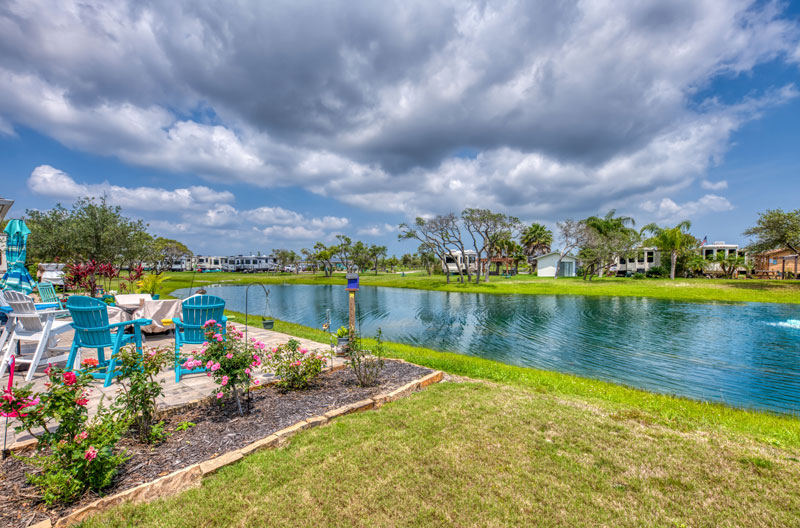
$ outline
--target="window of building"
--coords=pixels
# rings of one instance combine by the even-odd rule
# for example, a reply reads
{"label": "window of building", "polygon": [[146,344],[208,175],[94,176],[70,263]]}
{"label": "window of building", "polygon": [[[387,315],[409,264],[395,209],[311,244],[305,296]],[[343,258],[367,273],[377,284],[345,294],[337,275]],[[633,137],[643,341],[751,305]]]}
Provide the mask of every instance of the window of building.
{"label": "window of building", "polygon": [[648,263],[654,263],[654,252],[650,251],[646,253],[646,259]]}

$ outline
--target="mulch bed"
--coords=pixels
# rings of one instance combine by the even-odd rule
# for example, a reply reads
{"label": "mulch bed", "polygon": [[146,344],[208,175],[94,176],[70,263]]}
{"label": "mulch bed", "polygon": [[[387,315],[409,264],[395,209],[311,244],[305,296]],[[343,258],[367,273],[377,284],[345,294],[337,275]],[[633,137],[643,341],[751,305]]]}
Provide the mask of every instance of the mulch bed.
{"label": "mulch bed", "polygon": [[[432,370],[403,362],[386,361],[378,386],[367,388],[359,387],[352,372],[348,369],[323,373],[309,390],[284,392],[273,386],[251,392],[251,413],[242,417],[237,416],[233,401],[221,403],[217,401],[171,412],[165,419],[166,430],[172,433],[166,441],[156,446],[142,445],[131,439],[125,439],[117,445],[125,449],[131,458],[121,466],[112,486],[104,491],[105,496],[122,491],[232,450],[238,449],[307,418],[392,390],[432,372]],[[25,475],[35,469],[21,460],[11,457],[0,463],[0,526],[10,528],[24,528],[49,517],[53,521],[97,499],[98,495],[88,491],[77,503],[68,506],[48,508],[39,498],[36,489],[28,484]],[[197,424],[184,431],[175,431],[176,426],[184,422]],[[32,456],[33,450],[18,454],[22,457]]]}

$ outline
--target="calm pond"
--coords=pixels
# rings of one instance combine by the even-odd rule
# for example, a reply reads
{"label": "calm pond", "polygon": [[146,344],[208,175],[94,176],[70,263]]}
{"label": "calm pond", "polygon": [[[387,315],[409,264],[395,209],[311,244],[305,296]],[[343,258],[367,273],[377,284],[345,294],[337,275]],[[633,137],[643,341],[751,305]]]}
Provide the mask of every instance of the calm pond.
{"label": "calm pond", "polygon": [[[800,310],[800,306],[784,304],[726,303],[700,304],[644,298],[473,294],[372,287],[362,287],[357,295],[359,328],[364,336],[373,336],[380,327],[387,340],[488,358],[510,364],[570,373],[655,391],[720,402],[739,407],[763,409],[781,413],[800,414]],[[347,296],[343,286],[289,285],[267,285],[273,317],[321,329],[330,308],[334,329],[347,323]],[[245,286],[207,286],[208,292],[226,299],[228,309],[245,312]],[[249,289],[248,312],[260,317],[265,311],[264,291],[257,285]],[[187,296],[189,290],[177,290],[175,297]]]}

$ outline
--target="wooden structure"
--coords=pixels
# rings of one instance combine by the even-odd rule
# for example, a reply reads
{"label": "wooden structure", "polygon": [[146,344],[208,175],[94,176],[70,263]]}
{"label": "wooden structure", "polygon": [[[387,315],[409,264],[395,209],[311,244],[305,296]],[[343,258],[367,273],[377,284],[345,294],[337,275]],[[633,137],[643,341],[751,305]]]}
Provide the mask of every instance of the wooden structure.
{"label": "wooden structure", "polygon": [[781,278],[785,279],[791,277],[797,278],[800,271],[800,255],[797,249],[790,246],[757,254],[754,259],[754,268],[753,275],[757,277],[774,278]]}

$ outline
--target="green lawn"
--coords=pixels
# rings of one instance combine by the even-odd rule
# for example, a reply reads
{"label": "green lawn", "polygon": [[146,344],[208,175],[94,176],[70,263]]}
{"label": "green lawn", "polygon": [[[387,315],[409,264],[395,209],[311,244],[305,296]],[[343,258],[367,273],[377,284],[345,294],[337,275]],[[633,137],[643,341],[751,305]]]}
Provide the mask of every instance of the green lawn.
{"label": "green lawn", "polygon": [[[679,279],[672,281],[667,279],[597,278],[591,281],[585,281],[579,278],[550,279],[527,275],[519,275],[509,278],[492,276],[489,283],[463,284],[457,282],[457,277],[451,277],[451,283],[447,284],[444,276],[439,275],[429,276],[418,272],[408,274],[404,277],[399,274],[362,274],[360,280],[363,285],[446,291],[504,294],[530,294],[649,297],[700,302],[713,301],[800,303],[800,281],[757,280]],[[253,282],[272,283],[330,284],[343,285],[345,281],[343,272],[327,279],[321,274],[304,273],[299,275],[285,274],[272,275],[258,274],[221,273],[206,274],[196,273],[194,277],[194,286],[217,283],[249,283]],[[169,280],[163,284],[166,289],[171,290],[192,285],[193,274],[189,272],[168,273]]]}
{"label": "green lawn", "polygon": [[377,410],[343,417],[330,425],[298,434],[287,447],[255,454],[203,481],[202,487],[148,505],[124,506],[89,521],[84,526],[188,527],[335,526],[793,526],[800,525],[800,497],[795,486],[800,478],[800,461],[797,449],[772,447],[712,430],[685,430],[656,423],[652,416],[633,407],[617,409],[516,385],[447,382]]}

